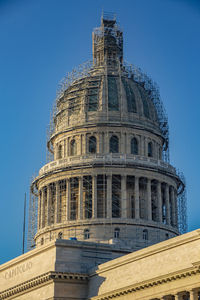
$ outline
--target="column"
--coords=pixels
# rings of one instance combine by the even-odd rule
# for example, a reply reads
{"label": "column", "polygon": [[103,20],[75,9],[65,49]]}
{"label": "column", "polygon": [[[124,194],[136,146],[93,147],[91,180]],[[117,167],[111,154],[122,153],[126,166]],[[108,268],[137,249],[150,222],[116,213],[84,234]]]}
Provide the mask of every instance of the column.
{"label": "column", "polygon": [[150,220],[151,222],[152,218],[152,208],[151,193],[151,179],[147,178],[147,216],[148,220]]}
{"label": "column", "polygon": [[189,291],[190,295],[190,300],[198,300],[198,291],[196,290],[191,290]]}
{"label": "column", "polygon": [[39,230],[41,227],[41,189],[38,194],[38,208],[37,223],[37,229]]}
{"label": "column", "polygon": [[107,132],[105,137],[104,140],[105,141],[104,145],[105,153],[110,153],[110,148],[109,150],[110,146],[110,137],[108,132]]}
{"label": "column", "polygon": [[144,156],[145,156],[145,140],[144,136],[141,136],[141,155]]}
{"label": "column", "polygon": [[126,138],[126,133],[121,133],[121,137],[123,137],[123,144],[122,149],[119,149],[121,153],[127,154],[125,153],[127,153],[126,144],[127,136]]}
{"label": "column", "polygon": [[166,209],[166,221],[167,225],[170,225],[170,212],[169,197],[169,186],[170,185],[166,184],[165,189],[165,193]]}
{"label": "column", "polygon": [[83,134],[81,134],[80,137],[80,155],[84,154],[83,153]]}
{"label": "column", "polygon": [[55,184],[56,188],[56,194],[55,205],[55,209],[54,222],[55,224],[59,222],[60,221],[61,223],[61,214],[59,217],[59,214],[61,210],[59,201],[60,197],[60,187],[59,182],[58,180]]}
{"label": "column", "polygon": [[66,219],[67,221],[70,220],[70,178],[67,178],[66,181]]}
{"label": "column", "polygon": [[85,155],[87,152],[87,144],[86,140],[87,136],[86,134],[83,135],[82,144],[82,155]]}
{"label": "column", "polygon": [[178,227],[178,214],[177,199],[177,191],[178,190],[174,189],[174,196],[175,210],[175,226]]}
{"label": "column", "polygon": [[69,138],[67,138],[66,141],[66,157],[70,156],[69,155]]}
{"label": "column", "polygon": [[[83,219],[83,177],[79,177],[79,189],[78,204],[78,220]],[[85,215],[85,212],[84,213]]]}
{"label": "column", "polygon": [[44,188],[41,188],[40,192],[41,190],[41,215],[40,228],[43,228],[45,223],[45,217],[44,204],[45,206],[44,199]]}
{"label": "column", "polygon": [[127,196],[126,181],[127,178],[125,174],[124,176],[121,177],[121,201],[122,201],[121,205],[122,209],[122,213],[121,214],[122,218],[127,218]]}
{"label": "column", "polygon": [[107,175],[107,218],[112,218],[112,177],[111,175]]}
{"label": "column", "polygon": [[50,185],[47,185],[47,227],[50,223]]}
{"label": "column", "polygon": [[172,211],[172,225],[175,226],[176,222],[175,206],[175,198],[174,191],[174,187],[171,187],[171,197]]}
{"label": "column", "polygon": [[99,147],[97,149],[97,153],[103,154],[104,150],[103,149],[103,133],[99,132],[101,133],[98,133],[99,139]]}
{"label": "column", "polygon": [[157,188],[157,193],[158,209],[158,221],[161,222],[162,222],[162,202],[161,187],[161,182],[158,181]]}
{"label": "column", "polygon": [[134,191],[135,195],[134,199],[135,197],[135,218],[138,219],[140,218],[139,205],[139,177],[135,177],[135,186]]}
{"label": "column", "polygon": [[92,178],[92,218],[97,218],[97,175],[94,175]]}

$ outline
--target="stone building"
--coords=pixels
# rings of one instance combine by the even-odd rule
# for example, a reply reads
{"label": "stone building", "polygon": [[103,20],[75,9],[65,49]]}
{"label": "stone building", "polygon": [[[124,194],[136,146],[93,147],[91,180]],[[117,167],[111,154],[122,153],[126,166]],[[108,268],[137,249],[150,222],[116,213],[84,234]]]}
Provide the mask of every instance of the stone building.
{"label": "stone building", "polygon": [[167,300],[180,299],[199,299],[200,247],[199,231],[179,236],[185,229],[184,183],[173,166],[169,164],[168,147],[168,125],[166,115],[156,87],[149,78],[138,69],[126,64],[123,59],[123,35],[115,19],[102,16],[101,27],[93,31],[93,61],[79,68],[64,79],[57,98],[47,147],[52,154],[52,160],[40,169],[39,173],[32,183],[31,188],[32,195],[29,207],[30,211],[28,241],[31,251],[1,266],[0,271],[0,299],[53,299],[58,300],[71,299],[163,299]]}

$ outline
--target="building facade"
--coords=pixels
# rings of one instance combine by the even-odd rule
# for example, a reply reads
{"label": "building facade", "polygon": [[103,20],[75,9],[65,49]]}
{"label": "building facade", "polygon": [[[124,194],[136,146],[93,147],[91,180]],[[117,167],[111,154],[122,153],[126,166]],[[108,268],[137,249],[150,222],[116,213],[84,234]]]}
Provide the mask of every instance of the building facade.
{"label": "building facade", "polygon": [[101,27],[93,31],[93,61],[82,66],[70,74],[63,80],[58,95],[50,129],[48,148],[52,155],[51,161],[41,168],[38,175],[32,182],[29,212],[28,252],[0,266],[0,299],[33,300],[103,300],[114,299],[127,300],[131,299],[156,300],[200,300],[200,230],[181,235],[185,229],[184,183],[174,167],[169,164],[169,152],[168,123],[157,88],[152,82],[150,78],[138,69],[126,64],[123,58],[123,35],[115,19],[102,16]]}

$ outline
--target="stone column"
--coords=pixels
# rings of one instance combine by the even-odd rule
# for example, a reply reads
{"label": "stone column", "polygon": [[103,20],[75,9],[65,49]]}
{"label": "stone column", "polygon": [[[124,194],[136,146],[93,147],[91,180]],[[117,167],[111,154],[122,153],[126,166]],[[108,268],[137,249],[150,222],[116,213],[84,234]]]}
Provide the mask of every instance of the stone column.
{"label": "stone column", "polygon": [[107,132],[104,139],[105,143],[104,144],[105,153],[110,153],[110,148],[109,150],[110,146],[110,139],[109,132]]}
{"label": "stone column", "polygon": [[82,141],[82,155],[85,155],[87,153],[86,144],[86,134],[83,134]]}
{"label": "stone column", "polygon": [[189,291],[190,295],[189,299],[192,300],[198,300],[198,291],[194,289],[195,290],[191,290]]}
{"label": "stone column", "polygon": [[70,178],[67,178],[66,181],[66,220],[68,221],[70,218]]}
{"label": "stone column", "polygon": [[147,178],[147,216],[148,220],[150,220],[151,222],[152,218],[152,207],[151,192],[151,179]]}
{"label": "stone column", "polygon": [[39,230],[41,227],[41,191],[39,191],[38,194],[38,207],[37,222],[37,229]]}
{"label": "stone column", "polygon": [[139,201],[139,177],[136,177],[135,175],[135,186],[134,190],[135,198],[134,196],[135,200],[135,217],[136,219],[140,219],[140,213],[139,209],[140,211],[139,206],[140,208]]}
{"label": "stone column", "polygon": [[144,136],[141,136],[141,155],[144,156],[145,156],[145,140]]}
{"label": "stone column", "polygon": [[169,197],[169,186],[170,185],[166,184],[165,189],[165,193],[166,209],[166,221],[167,225],[170,225],[170,212]]}
{"label": "stone column", "polygon": [[161,187],[161,182],[158,181],[157,188],[157,193],[158,209],[158,221],[161,222],[162,222],[162,202]]}
{"label": "stone column", "polygon": [[47,185],[47,226],[50,225],[50,208],[51,210],[50,203],[50,198],[51,200],[50,191],[50,185]]}
{"label": "stone column", "polygon": [[178,214],[177,199],[177,191],[175,188],[174,192],[174,196],[175,210],[175,226],[178,227]]}
{"label": "stone column", "polygon": [[70,156],[69,155],[69,138],[67,138],[66,141],[66,157]]}
{"label": "stone column", "polygon": [[181,300],[182,298],[183,297],[179,294],[175,294],[174,296],[174,300]]}
{"label": "stone column", "polygon": [[41,188],[41,215],[40,228],[43,228],[45,223],[45,215],[44,204],[45,206],[44,199],[44,188]]}
{"label": "stone column", "polygon": [[124,176],[121,177],[121,197],[122,205],[121,203],[122,210],[121,214],[122,218],[127,218],[127,196],[126,181],[127,178],[125,174]]}
{"label": "stone column", "polygon": [[172,225],[175,226],[176,222],[175,206],[175,198],[174,191],[174,187],[171,187],[171,198],[172,212]]}
{"label": "stone column", "polygon": [[98,146],[97,151],[99,154],[103,154],[104,151],[103,146],[103,133],[100,132],[99,135],[99,148]]}
{"label": "stone column", "polygon": [[[83,219],[83,177],[79,177],[79,189],[78,204],[78,220],[79,220]],[[85,211],[84,213],[84,217],[85,219]]]}
{"label": "stone column", "polygon": [[121,143],[121,149],[119,149],[119,152],[126,154],[127,152],[126,146],[126,142],[127,136],[126,138],[126,133],[121,133],[121,137],[123,137],[123,146]]}
{"label": "stone column", "polygon": [[107,218],[112,218],[112,177],[111,175],[107,175]]}
{"label": "stone column", "polygon": [[59,201],[60,197],[60,188],[59,181],[58,181],[55,183],[56,187],[56,192],[55,207],[55,212],[54,219],[54,223],[59,223],[57,222],[61,221],[61,215],[59,219],[60,205]]}
{"label": "stone column", "polygon": [[83,134],[81,134],[80,137],[80,155],[82,155],[83,151]]}
{"label": "stone column", "polygon": [[97,218],[97,175],[94,175],[92,178],[92,218]]}

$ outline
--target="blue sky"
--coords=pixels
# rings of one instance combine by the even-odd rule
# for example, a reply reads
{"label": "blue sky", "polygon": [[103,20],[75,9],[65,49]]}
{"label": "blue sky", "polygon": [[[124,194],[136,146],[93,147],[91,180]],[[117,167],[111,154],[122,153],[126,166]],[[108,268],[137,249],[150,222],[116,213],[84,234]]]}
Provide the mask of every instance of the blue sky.
{"label": "blue sky", "polygon": [[161,96],[169,118],[170,136],[170,151],[171,163],[185,174],[187,185],[188,215],[189,231],[200,227],[199,211],[200,207],[199,185],[200,153],[199,123],[200,110],[199,83],[200,73],[200,1],[187,0],[101,0],[70,1],[66,0],[0,0],[0,90],[1,112],[0,124],[1,132],[1,163],[0,182],[1,186],[0,211],[0,264],[21,254],[22,243],[23,204],[25,191],[29,195],[29,186],[32,177],[46,161],[46,130],[49,122],[52,105],[55,98],[57,86],[61,78],[74,67],[91,58],[92,54],[91,36],[93,28],[99,26],[102,10],[117,13],[117,18],[124,33],[124,56],[127,61],[140,67],[157,82],[160,87]]}

